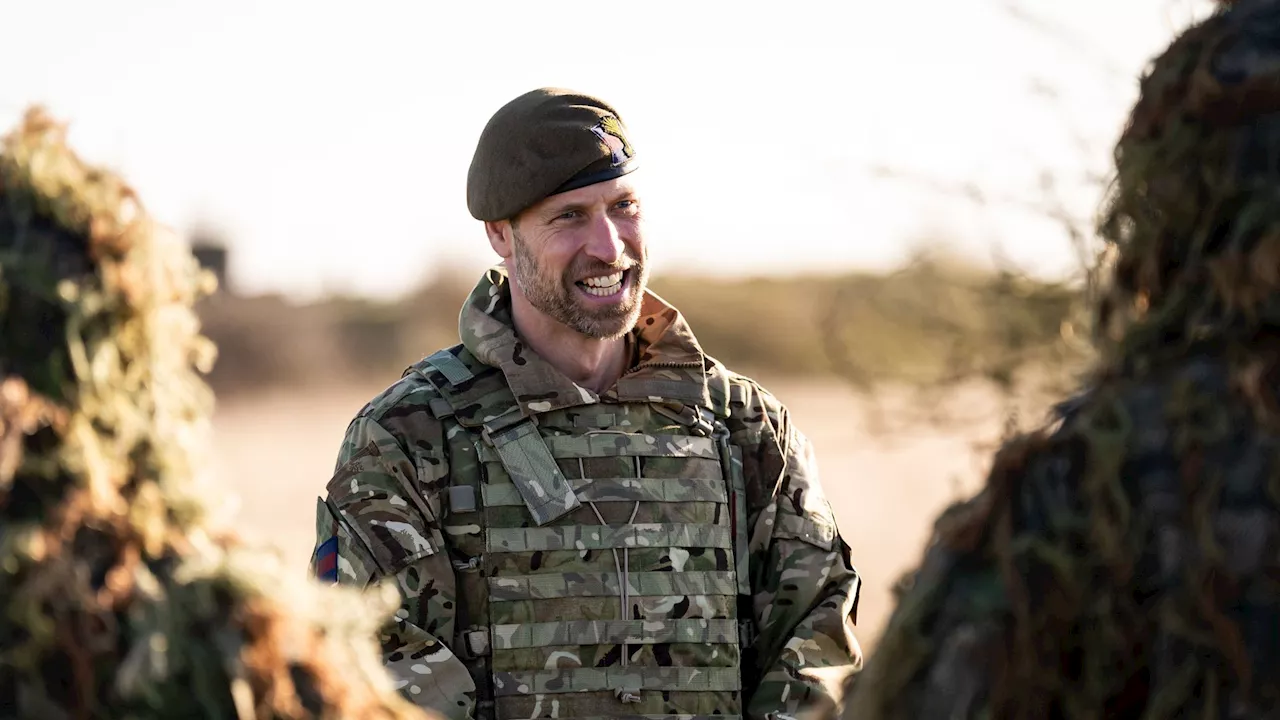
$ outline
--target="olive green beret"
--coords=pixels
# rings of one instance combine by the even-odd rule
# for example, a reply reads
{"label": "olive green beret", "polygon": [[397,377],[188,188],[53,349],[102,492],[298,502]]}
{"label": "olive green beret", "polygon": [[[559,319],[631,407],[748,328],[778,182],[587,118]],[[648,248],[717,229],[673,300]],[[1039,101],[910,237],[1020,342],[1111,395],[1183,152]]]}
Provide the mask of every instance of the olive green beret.
{"label": "olive green beret", "polygon": [[540,88],[517,97],[498,110],[482,131],[469,169],[467,181],[467,205],[472,216],[481,221],[495,221],[512,218],[525,209],[552,195],[622,176],[636,169],[635,153],[618,112],[611,105],[595,97],[559,88]]}

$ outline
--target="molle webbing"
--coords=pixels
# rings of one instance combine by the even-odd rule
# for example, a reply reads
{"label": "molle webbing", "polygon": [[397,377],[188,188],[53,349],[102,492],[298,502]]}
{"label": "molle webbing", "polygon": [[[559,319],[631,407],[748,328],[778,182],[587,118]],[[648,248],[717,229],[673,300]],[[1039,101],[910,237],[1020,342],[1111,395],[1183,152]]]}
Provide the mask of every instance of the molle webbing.
{"label": "molle webbing", "polygon": [[572,693],[617,688],[665,691],[740,691],[740,677],[736,668],[642,667],[627,668],[608,667],[604,668],[568,668],[543,671],[495,672],[495,697],[519,695]]}
{"label": "molle webbing", "polygon": [[[648,502],[691,502],[696,501],[727,502],[728,498],[725,483],[721,480],[706,478],[678,479],[626,478],[612,478],[590,479],[576,478],[568,482],[580,500],[600,503],[641,501]],[[503,485],[483,485],[482,490],[483,501],[486,506],[519,506],[525,503],[514,487]]]}
{"label": "molle webbing", "polygon": [[[488,626],[472,625],[462,633],[473,654],[485,653],[495,703],[477,714],[497,718],[528,717],[553,712],[561,718],[741,719],[741,625],[736,600],[749,593],[741,459],[718,415],[692,400],[707,401],[707,392],[673,380],[661,389],[645,383],[647,399],[552,411],[525,418],[494,369],[479,367],[465,350],[454,349],[424,361],[417,369],[447,400],[454,420],[471,431],[479,479],[453,482],[478,489],[459,502],[461,512],[450,532],[467,554],[481,557],[482,578],[466,587],[486,591],[483,601],[459,597],[459,603],[483,607]],[[720,392],[720,407],[727,406],[729,392]]]}
{"label": "molle webbing", "polygon": [[[578,573],[548,573],[520,576],[494,577],[488,578],[491,601],[500,601],[581,597],[617,596],[620,592],[619,574],[610,572]],[[736,591],[735,573],[716,571],[689,571],[680,573],[668,572],[632,572],[627,575],[627,594],[635,596],[711,595],[733,595]]]}
{"label": "molle webbing", "polygon": [[[541,438],[553,457],[569,459],[574,458],[624,456],[655,457],[695,457],[718,459],[720,454],[714,439],[708,438],[666,434],[656,435],[609,433],[602,433],[593,435],[555,436]],[[503,459],[495,449],[482,446],[480,450],[480,460],[490,462]]]}
{"label": "molle webbing", "polygon": [[656,547],[717,548],[730,549],[732,545],[731,530],[727,527],[670,523],[666,524],[632,524],[616,526],[577,525],[537,528],[487,528],[486,544],[488,551],[493,553],[562,550],[593,550]]}
{"label": "molle webbing", "polygon": [[[489,469],[480,493],[490,520],[483,529],[485,552],[498,569],[534,568],[516,575],[498,572],[487,578],[491,613],[489,644],[494,664],[494,693],[498,717],[516,717],[533,697],[559,698],[561,717],[643,715],[678,709],[683,715],[741,713],[740,625],[733,599],[741,592],[731,517],[731,500],[735,495],[725,477],[722,458],[731,454],[717,438],[650,432],[635,426],[631,432],[591,431],[542,436],[545,447],[584,506],[547,527],[503,527],[494,524],[518,496],[501,454],[480,447],[478,455]],[[667,558],[683,554],[714,565],[676,569]],[[681,522],[690,504],[708,507],[703,522]],[[626,521],[628,507],[633,519],[642,504],[654,522]],[[551,427],[576,427],[572,420],[550,418],[543,423]],[[606,523],[602,513],[607,503],[617,508],[611,517],[624,520]],[[537,603],[555,603],[555,615],[537,611]],[[591,469],[608,466],[614,474],[594,476]],[[561,571],[576,563],[601,569]],[[553,667],[562,655],[572,666]]]}
{"label": "molle webbing", "polygon": [[598,644],[707,643],[736,643],[738,631],[737,623],[731,620],[691,618],[662,621],[634,620],[568,620],[552,622],[496,625],[491,629],[491,642],[494,650],[565,645]]}

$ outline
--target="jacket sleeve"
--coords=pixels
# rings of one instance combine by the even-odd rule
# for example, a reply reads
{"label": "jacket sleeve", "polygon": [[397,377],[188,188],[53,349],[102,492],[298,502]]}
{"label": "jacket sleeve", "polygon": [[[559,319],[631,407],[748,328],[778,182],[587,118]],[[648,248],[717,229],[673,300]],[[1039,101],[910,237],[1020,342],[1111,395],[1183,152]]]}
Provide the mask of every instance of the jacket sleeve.
{"label": "jacket sleeve", "polygon": [[814,448],[808,439],[791,423],[786,409],[761,391],[761,395],[746,404],[761,411],[754,426],[748,422],[739,433],[743,450],[743,470],[748,489],[753,607],[758,633],[754,646],[760,681],[748,704],[749,719],[832,718],[841,706],[845,679],[862,668],[862,652],[854,633],[861,580],[852,562],[850,549],[839,533],[834,514],[822,490]]}
{"label": "jacket sleeve", "polygon": [[380,636],[384,662],[401,694],[416,705],[446,718],[472,718],[475,702],[475,687],[469,672],[449,647],[454,632],[456,579],[437,517],[428,500],[416,461],[394,435],[377,422],[362,416],[351,422],[342,444],[334,474],[317,506],[316,543],[311,562],[311,574],[320,580],[365,589],[374,585],[391,584],[400,592],[401,604]]}

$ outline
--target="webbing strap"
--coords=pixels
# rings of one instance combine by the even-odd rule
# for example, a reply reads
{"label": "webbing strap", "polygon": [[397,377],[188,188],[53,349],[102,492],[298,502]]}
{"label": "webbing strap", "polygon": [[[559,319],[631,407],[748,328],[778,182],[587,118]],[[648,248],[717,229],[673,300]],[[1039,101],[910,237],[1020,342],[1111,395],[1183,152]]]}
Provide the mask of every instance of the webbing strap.
{"label": "webbing strap", "polygon": [[741,448],[728,443],[726,438],[721,444],[722,462],[730,480],[730,501],[731,523],[734,533],[735,567],[738,582],[739,594],[748,596],[752,595],[750,580],[745,478],[742,466]]}
{"label": "webbing strap", "polygon": [[[552,573],[488,578],[491,602],[578,597],[606,597],[619,595],[618,573],[612,572],[575,572],[571,573]],[[737,591],[734,573],[723,571],[702,571],[658,572],[628,572],[627,577],[628,595],[633,597],[642,596],[734,596]]]}
{"label": "webbing strap", "polygon": [[713,548],[732,548],[731,532],[727,527],[699,524],[633,524],[617,526],[562,526],[542,528],[488,528],[486,532],[487,552],[519,552],[569,550],[593,550],[654,547]]}
{"label": "webbing strap", "polygon": [[677,691],[731,692],[741,690],[739,668],[713,667],[632,667],[585,668],[581,667],[552,670],[494,673],[494,692],[497,697],[626,689],[638,690]]}
{"label": "webbing strap", "polygon": [[433,416],[438,419],[443,419],[450,417],[454,414],[452,407],[444,398],[435,397],[430,399],[428,402],[429,409]]}
{"label": "webbing strap", "polygon": [[490,638],[493,650],[507,650],[540,647],[581,645],[674,643],[725,644],[738,644],[738,621],[730,619],[685,619],[664,620],[570,620],[550,622],[494,625]]}
{"label": "webbing strap", "polygon": [[[635,501],[656,502],[708,502],[725,503],[729,499],[722,479],[686,478],[574,478],[567,481],[580,500],[598,502],[631,502]],[[481,485],[483,501],[486,507],[515,506],[525,504],[516,486],[506,483],[493,483]]]}
{"label": "webbing strap", "polygon": [[439,370],[451,384],[458,385],[466,382],[474,378],[473,373],[453,354],[446,349],[442,349],[425,358],[425,362]]}
{"label": "webbing strap", "polygon": [[483,434],[491,444],[536,525],[544,525],[581,506],[578,498],[564,477],[532,420],[526,418],[505,429],[493,431],[487,426]]}

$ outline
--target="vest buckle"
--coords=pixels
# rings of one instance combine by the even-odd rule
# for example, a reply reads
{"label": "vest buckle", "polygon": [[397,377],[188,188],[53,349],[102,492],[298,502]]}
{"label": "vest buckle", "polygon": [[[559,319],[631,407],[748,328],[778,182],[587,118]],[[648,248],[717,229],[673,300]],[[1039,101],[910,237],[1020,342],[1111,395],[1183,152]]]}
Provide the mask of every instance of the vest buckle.
{"label": "vest buckle", "polygon": [[757,638],[754,624],[750,619],[738,619],[739,643],[740,648],[744,649],[751,648]]}
{"label": "vest buckle", "polygon": [[479,629],[462,632],[463,643],[462,644],[466,651],[467,659],[475,659],[488,656],[491,649],[489,633],[487,629]]}
{"label": "vest buckle", "polygon": [[638,689],[634,690],[630,689],[619,689],[615,691],[615,695],[619,701],[625,704],[635,704],[641,702],[641,698],[639,694]]}

